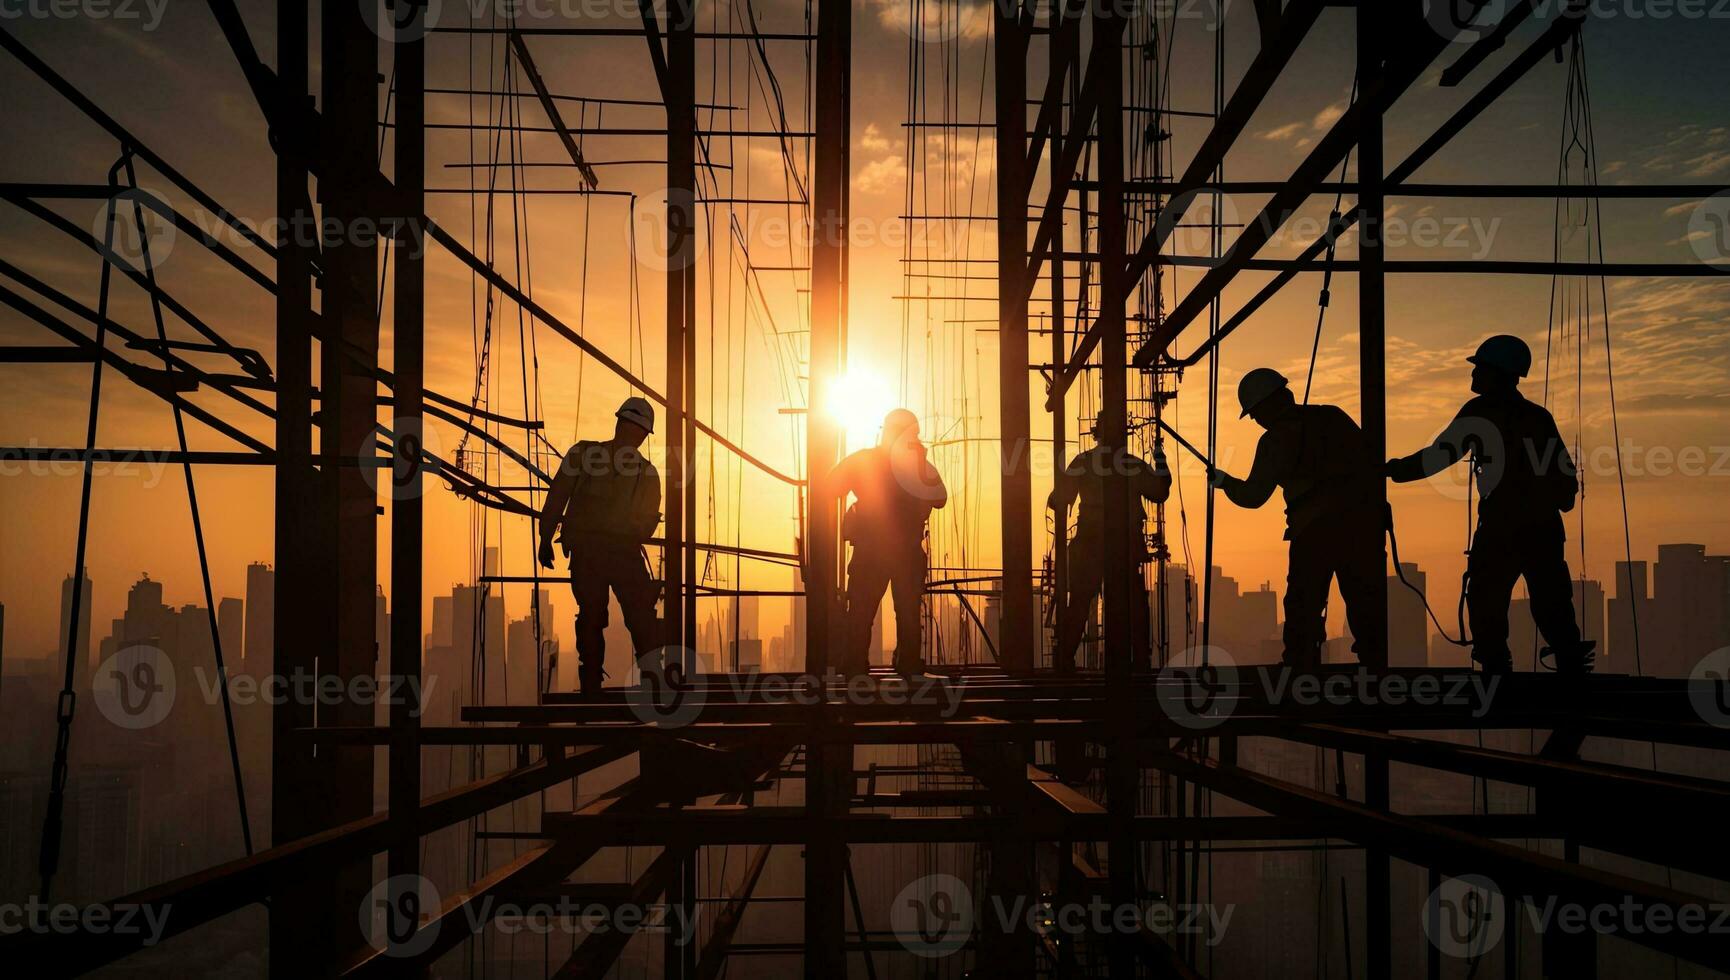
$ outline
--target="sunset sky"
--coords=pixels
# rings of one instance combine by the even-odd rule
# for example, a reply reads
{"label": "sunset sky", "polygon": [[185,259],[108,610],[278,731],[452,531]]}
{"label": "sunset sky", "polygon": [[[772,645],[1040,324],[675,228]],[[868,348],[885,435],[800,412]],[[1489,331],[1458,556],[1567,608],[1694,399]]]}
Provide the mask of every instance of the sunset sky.
{"label": "sunset sky", "polygon": [[[892,298],[927,286],[902,278],[902,256],[994,257],[989,223],[905,250],[908,193],[906,4],[863,0],[855,9],[852,178],[854,220],[848,420],[854,449],[874,434],[870,419],[897,403],[918,411],[955,498],[935,529],[933,564],[993,566],[997,555],[996,334],[993,321],[993,302],[905,304]],[[1730,277],[1608,282],[1618,406],[1634,557],[1651,559],[1659,543],[1686,541],[1730,549],[1724,490],[1730,486]],[[273,214],[273,162],[262,118],[205,4],[167,3],[159,21],[9,18],[0,24],[237,215],[260,224]],[[557,315],[659,388],[664,387],[664,273],[652,254],[661,166],[601,166],[601,189],[636,194],[637,261],[633,268],[631,196],[497,195],[492,223],[494,264]],[[1730,79],[1722,69],[1730,22],[1617,18],[1585,29],[1597,154],[1603,183],[1730,183]],[[802,381],[796,359],[807,274],[764,270],[745,280],[720,207],[701,254],[698,405],[702,418],[784,472],[798,469]],[[1547,276],[1393,276],[1388,283],[1389,443],[1398,454],[1419,448],[1468,396],[1466,354],[1487,334],[1519,333],[1545,358],[1553,287]],[[202,602],[183,478],[175,465],[97,479],[90,554],[98,638],[142,572],[165,582],[170,603]],[[53,647],[60,581],[73,566],[79,469],[8,468],[0,478],[0,580],[8,659],[40,657]],[[562,339],[499,300],[489,367],[491,411],[544,417],[553,444],[605,435],[627,386]],[[1329,10],[1227,161],[1228,179],[1281,180],[1343,109],[1352,83],[1352,13]],[[1577,392],[1574,336],[1556,324],[1549,399],[1563,431],[1583,451],[1585,573],[1607,584],[1624,545],[1597,299]],[[1546,61],[1421,172],[1417,181],[1553,182],[1563,135],[1565,68]],[[116,145],[10,57],[0,57],[0,181],[103,182]],[[1391,240],[1393,258],[1550,258],[1556,202],[1397,198],[1390,216],[1412,228],[1412,243]],[[1303,275],[1222,347],[1219,437],[1225,467],[1246,472],[1259,430],[1236,415],[1235,382],[1248,369],[1269,364],[1303,383],[1321,279]],[[245,564],[272,556],[272,485],[268,467],[200,467],[196,473],[217,596],[242,595]],[[706,443],[699,464],[700,539],[792,551],[796,500],[789,487],[719,454],[710,469]],[[185,239],[169,242],[159,281],[231,341],[273,357],[273,302],[268,294]],[[89,387],[88,365],[0,365],[0,445],[82,446]],[[1391,491],[1405,559],[1426,568],[1437,609],[1453,609],[1465,531],[1464,472]],[[428,386],[465,402],[475,390],[478,289],[454,258],[435,249],[428,265]],[[652,70],[640,39],[531,37],[530,44],[554,94],[655,99]],[[993,214],[992,143],[964,136],[918,143],[916,212]],[[1705,246],[1689,229],[1695,201],[1604,202],[1603,247],[1609,261],[1698,262]],[[16,206],[0,203],[0,258],[94,306],[100,262]],[[699,102],[738,107],[700,111],[704,128],[769,129],[774,105],[746,44],[699,46]],[[941,117],[943,51],[951,55],[950,111],[963,122],[993,118],[985,18],[969,18],[955,47],[928,46],[926,120]],[[1219,500],[1216,562],[1247,587],[1269,579],[1284,594],[1280,506],[1247,513]],[[427,497],[426,591],[437,595],[472,577],[482,527],[471,506],[436,486]],[[1432,70],[1389,117],[1387,160],[1396,164],[1534,34],[1530,25],[1460,89],[1441,89]],[[1357,413],[1356,282],[1337,275],[1312,396]],[[166,404],[107,374],[98,445],[171,448],[175,430]],[[720,197],[787,198],[782,152],[774,140],[716,140],[710,146]],[[440,34],[429,43],[431,87],[498,88],[501,48],[496,37]],[[1200,112],[1211,108],[1213,35],[1204,20],[1178,22],[1171,105]],[[452,129],[430,136],[428,186],[466,189],[488,172],[465,165],[514,153]],[[784,208],[735,209],[758,266],[804,264],[803,246],[784,244]],[[1169,515],[1199,563],[1206,490],[1200,467],[1185,458]],[[431,196],[432,217],[484,255],[485,203],[464,193]],[[769,42],[790,129],[808,126],[801,46]],[[572,126],[662,127],[658,107],[560,105]],[[1225,18],[1227,92],[1254,54],[1253,5],[1232,3]],[[532,531],[525,519],[487,515],[487,543],[503,542],[506,573],[528,574]],[[592,135],[583,147],[593,161],[661,160],[663,140]],[[1206,432],[1206,366],[1187,376],[1172,420],[1198,442]],[[497,100],[438,93],[428,98],[431,122],[456,124],[498,113]],[[803,30],[803,6],[788,0],[755,0],[757,23],[766,32]],[[117,285],[112,315],[138,333],[155,333],[143,293]],[[206,390],[192,397],[269,442],[268,419]],[[264,61],[275,63],[273,5],[241,3]],[[0,343],[47,344],[54,338],[9,309],[0,311]],[[1042,511],[1051,459],[1035,457],[1036,558],[1051,546]],[[702,2],[703,30],[738,30],[743,4]],[[520,160],[552,164],[565,158],[555,137],[525,133]],[[1171,123],[1179,170],[1207,128],[1202,118]],[[529,188],[576,188],[571,169],[529,167]],[[97,206],[62,200],[52,206],[81,228],[100,229]],[[745,565],[745,587],[788,588],[782,568]],[[929,280],[932,294],[994,295],[994,283]],[[1270,274],[1248,273],[1226,292],[1225,312],[1236,310]],[[139,183],[190,211],[190,201],[145,166]],[[222,435],[189,421],[193,448],[238,449]],[[1314,234],[1283,234],[1264,255],[1297,255]],[[1263,199],[1228,199],[1225,220],[1248,220]],[[1589,238],[1576,229],[1559,246],[1564,257],[1584,258]],[[532,97],[520,100],[521,124],[547,125]],[[1570,560],[1580,572],[1579,511],[1570,516]],[[466,23],[463,3],[447,0],[440,27]],[[449,456],[459,435],[445,426],[428,443]],[[1325,219],[1332,197],[1317,198],[1297,221]],[[526,210],[527,269],[512,205]],[[783,605],[768,603],[764,628],[778,632]],[[1203,321],[1175,343],[1187,352],[1206,329]],[[1043,79],[1043,39],[1036,39],[1032,79]],[[804,141],[788,147],[808,183]],[[1034,361],[1049,360],[1049,340],[1034,337]],[[739,584],[730,560],[717,568],[725,585]],[[219,357],[194,355],[213,370],[232,371]],[[1050,416],[1035,414],[1034,434],[1050,434]],[[563,620],[573,607],[563,589],[554,593]],[[496,482],[521,484],[522,473],[509,466]],[[1178,270],[1179,295],[1201,270]],[[1031,375],[1033,405],[1044,402],[1043,382]],[[236,246],[269,273],[267,256]]]}

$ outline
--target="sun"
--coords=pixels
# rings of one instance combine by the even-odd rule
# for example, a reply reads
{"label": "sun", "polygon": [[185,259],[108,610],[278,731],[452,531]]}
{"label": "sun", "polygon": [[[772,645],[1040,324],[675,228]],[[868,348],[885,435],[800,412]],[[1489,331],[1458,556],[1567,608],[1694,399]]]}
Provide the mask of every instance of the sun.
{"label": "sun", "polygon": [[896,406],[888,381],[880,373],[864,367],[852,367],[831,383],[827,400],[826,410],[830,418],[843,428],[848,451],[875,444],[885,415]]}

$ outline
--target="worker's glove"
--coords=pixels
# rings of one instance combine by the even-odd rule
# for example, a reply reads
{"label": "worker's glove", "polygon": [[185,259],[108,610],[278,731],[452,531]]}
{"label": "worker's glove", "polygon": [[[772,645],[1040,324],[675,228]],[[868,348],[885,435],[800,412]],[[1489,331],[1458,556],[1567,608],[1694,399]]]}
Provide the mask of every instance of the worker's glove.
{"label": "worker's glove", "polygon": [[548,569],[555,569],[555,560],[553,543],[550,539],[541,541],[539,548],[538,555],[539,564]]}
{"label": "worker's glove", "polygon": [[1208,482],[1210,487],[1216,489],[1223,489],[1227,483],[1235,479],[1224,471],[1213,467],[1209,467],[1207,472]]}

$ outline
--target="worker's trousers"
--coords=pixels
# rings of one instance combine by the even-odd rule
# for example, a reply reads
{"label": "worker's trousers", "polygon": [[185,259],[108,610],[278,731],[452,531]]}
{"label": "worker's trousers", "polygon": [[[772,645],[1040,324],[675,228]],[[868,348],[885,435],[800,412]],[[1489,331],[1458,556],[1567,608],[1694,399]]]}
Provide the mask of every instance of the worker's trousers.
{"label": "worker's trousers", "polygon": [[578,607],[575,623],[579,670],[600,670],[605,660],[605,630],[609,622],[609,592],[616,595],[637,657],[656,651],[663,643],[655,606],[659,589],[649,571],[641,544],[628,539],[591,535],[564,543],[570,560],[572,592]]}
{"label": "worker's trousers", "polygon": [[844,655],[837,666],[847,674],[861,674],[867,671],[871,629],[885,591],[891,591],[897,627],[894,663],[898,669],[918,669],[923,667],[922,650],[921,607],[926,581],[928,560],[921,544],[917,541],[906,544],[855,543],[847,572],[847,605]]}
{"label": "worker's trousers", "polygon": [[1468,559],[1467,604],[1475,659],[1485,662],[1506,661],[1510,656],[1508,644],[1510,604],[1515,583],[1524,577],[1533,619],[1545,642],[1554,650],[1570,652],[1580,647],[1581,633],[1575,615],[1573,585],[1565,554],[1565,529],[1559,512],[1550,511],[1535,517],[1514,518],[1498,517],[1479,522]]}
{"label": "worker's trousers", "polygon": [[[1103,589],[1104,576],[1103,545],[1096,539],[1078,536],[1071,544],[1065,597],[1059,612],[1052,664],[1055,669],[1065,672],[1075,669],[1078,649]],[[1131,584],[1131,636],[1134,664],[1137,669],[1146,669],[1151,661],[1150,610],[1146,585],[1138,567]]]}
{"label": "worker's trousers", "polygon": [[1284,658],[1286,665],[1308,669],[1320,665],[1322,645],[1326,638],[1325,610],[1333,581],[1337,579],[1354,642],[1352,648],[1361,664],[1374,669],[1386,668],[1388,657],[1388,622],[1385,593],[1387,570],[1383,527],[1373,520],[1360,519],[1349,521],[1320,521],[1290,539],[1287,588],[1284,603]]}

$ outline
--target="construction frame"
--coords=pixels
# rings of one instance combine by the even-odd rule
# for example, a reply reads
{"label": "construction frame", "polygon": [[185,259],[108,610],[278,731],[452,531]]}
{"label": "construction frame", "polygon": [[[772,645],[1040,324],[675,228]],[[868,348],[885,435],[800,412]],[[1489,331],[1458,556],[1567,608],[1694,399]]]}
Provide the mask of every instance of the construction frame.
{"label": "construction frame", "polygon": [[[1425,22],[1418,4],[1254,0],[1261,47],[1180,177],[1135,183],[1124,177],[1123,5],[1063,0],[1049,10],[994,4],[1001,442],[1002,643],[996,668],[932,669],[951,701],[907,701],[906,682],[879,671],[862,682],[833,673],[843,552],[836,508],[809,504],[802,550],[813,698],[772,703],[742,695],[737,675],[702,675],[681,692],[703,706],[697,721],[646,720],[633,694],[544,695],[538,704],[468,706],[459,726],[424,726],[413,702],[394,703],[387,726],[362,711],[276,707],[272,759],[275,840],[254,854],[108,903],[171,905],[170,934],[188,933],[245,905],[269,906],[271,973],[282,976],[420,975],[469,937],[499,896],[577,893],[680,907],[723,903],[706,945],[666,941],[663,976],[718,977],[772,847],[803,853],[802,942],[774,953],[802,956],[806,977],[873,976],[877,936],[849,917],[850,849],[879,843],[973,843],[985,849],[987,894],[1102,896],[1116,908],[1183,899],[1213,844],[1335,842],[1364,852],[1364,976],[1393,977],[1400,934],[1390,914],[1396,860],[1429,876],[1488,875],[1511,894],[1682,910],[1713,905],[1709,897],[1589,866],[1584,849],[1730,881],[1724,858],[1702,846],[1730,817],[1730,784],[1582,760],[1588,737],[1730,750],[1730,732],[1698,720],[1685,681],[1606,675],[1574,681],[1514,676],[1481,715],[1454,706],[1296,705],[1263,697],[1244,670],[1137,671],[1131,498],[1108,494],[1102,672],[1061,679],[1037,664],[1032,508],[1029,299],[1042,280],[1056,293],[1047,404],[1063,459],[1070,389],[1097,370],[1104,447],[1127,447],[1131,372],[1172,361],[1171,341],[1205,318],[1240,271],[1278,273],[1184,361],[1195,364],[1297,275],[1330,267],[1359,277],[1362,423],[1377,458],[1386,458],[1385,276],[1432,273],[1722,276],[1711,264],[1390,261],[1377,234],[1392,196],[1700,198],[1726,191],[1722,185],[1562,187],[1414,183],[1421,167],[1531,70],[1567,46],[1591,14],[1574,0],[1410,156],[1388,167],[1381,130],[1401,95],[1452,51],[1443,84],[1463,85],[1536,9],[1518,1],[1464,53]],[[204,373],[162,345],[163,369],[145,367],[106,346],[116,324],[4,262],[0,298],[71,346],[5,350],[10,363],[74,359],[112,370],[239,442],[245,451],[156,454],[176,464],[271,466],[276,484],[277,637],[278,671],[371,676],[377,494],[362,470],[387,465],[398,489],[441,477],[467,497],[523,514],[523,504],[420,448],[426,416],[461,425],[462,404],[426,390],[424,253],[399,246],[392,262],[394,372],[380,370],[375,247],[253,241],[277,263],[269,278],[171,212],[164,216],[275,295],[277,350],[250,382]],[[398,40],[394,183],[375,159],[377,38],[352,2],[323,4],[324,113],[310,108],[307,6],[279,5],[276,72],[265,67],[232,0],[209,4],[270,127],[282,219],[369,218],[395,229],[401,245],[422,234],[615,373],[629,373],[425,216],[426,36]],[[375,855],[384,854],[390,883],[414,878],[424,835],[632,758],[638,774],[572,812],[547,812],[522,857],[493,869],[378,949],[349,942]],[[817,2],[811,224],[810,405],[845,365],[852,0]],[[1358,96],[1283,182],[1231,184],[1217,172],[1327,7],[1356,10]],[[632,379],[667,411],[670,440],[663,596],[668,635],[695,646],[697,540],[696,483],[682,467],[689,445],[708,438],[795,486],[695,417],[696,263],[673,260],[666,279],[668,368],[663,388]],[[980,976],[1206,976],[1195,944],[1145,929],[1072,942],[1014,924],[968,944]],[[670,225],[693,229],[698,186],[694,0],[672,0],[665,23],[645,0],[640,32],[665,104]],[[1165,243],[1192,203],[1208,193],[1266,194],[1268,202],[1167,314],[1133,329],[1125,305],[1168,256]],[[393,676],[421,675],[423,512],[413,489],[394,498],[389,530]],[[1389,804],[1396,764],[1515,784],[1537,792],[1532,813],[1402,815]],[[968,789],[861,793],[860,750],[878,745],[953,746]],[[230,213],[3,29],[1,46],[146,165],[218,216]],[[85,973],[138,952],[138,936],[110,934],[6,936],[8,960]],[[515,746],[522,765],[445,793],[422,795],[420,757],[427,746]],[[1331,749],[1341,760],[1340,793],[1328,794],[1239,765],[1250,741]],[[1356,199],[1296,260],[1259,259],[1258,250],[1312,196],[1342,192]],[[697,894],[696,853],[726,843],[756,847],[744,888],[727,896]],[[269,446],[182,398],[188,384],[212,386],[275,418]],[[107,185],[0,185],[8,204],[51,216],[39,201],[82,197],[153,206],[115,179]],[[662,847],[635,880],[603,887],[565,881],[604,847]],[[1715,936],[1668,932],[1629,937],[1675,958],[1730,973],[1730,947]],[[604,977],[631,937],[594,934],[550,970],[558,977]],[[1518,729],[1550,733],[1535,755],[1480,748],[1406,734]],[[1046,760],[1063,740],[1092,746],[1101,799],[1059,781]],[[1595,976],[1598,938],[1545,935],[1545,972]],[[841,457],[835,423],[807,412],[805,474],[826,473]],[[1100,232],[1095,250],[1069,251],[1061,227],[1078,195],[1090,195]],[[202,324],[138,270],[60,219],[164,309]],[[0,457],[76,459],[89,466],[130,452],[96,445],[82,449],[0,448]],[[1160,197],[1165,218],[1139,242],[1126,240],[1126,199]],[[1094,282],[1103,296],[1092,322],[1064,325],[1062,295]],[[801,787],[798,806],[757,806],[755,792],[781,780]],[[1051,44],[1047,78],[1026,78],[1028,46],[1043,35]],[[1392,671],[1404,683],[1459,684],[1468,671]],[[372,810],[374,751],[387,758],[388,807]],[[584,162],[539,79],[535,86],[577,167]],[[395,420],[387,442],[373,436],[382,382]],[[1333,260],[1332,246],[1355,225],[1357,259]],[[712,783],[689,772],[696,749],[714,762]],[[1355,151],[1359,178],[1329,181]],[[1348,793],[1343,758],[1355,757],[1359,784]],[[373,438],[385,456],[343,456]],[[511,40],[532,75],[524,31]],[[246,393],[262,387],[276,396],[269,409]],[[1507,842],[1546,841],[1561,857]],[[1440,951],[1429,949],[1427,975],[1441,976]],[[1145,871],[1158,849],[1161,881]]]}

